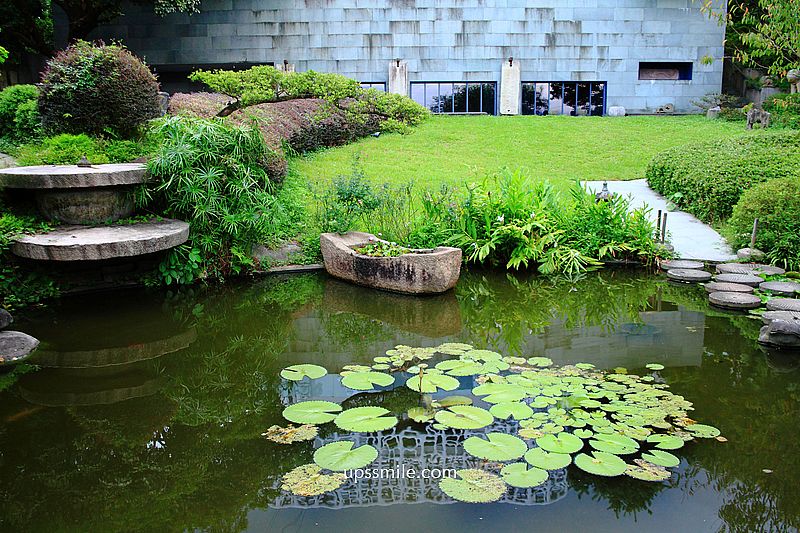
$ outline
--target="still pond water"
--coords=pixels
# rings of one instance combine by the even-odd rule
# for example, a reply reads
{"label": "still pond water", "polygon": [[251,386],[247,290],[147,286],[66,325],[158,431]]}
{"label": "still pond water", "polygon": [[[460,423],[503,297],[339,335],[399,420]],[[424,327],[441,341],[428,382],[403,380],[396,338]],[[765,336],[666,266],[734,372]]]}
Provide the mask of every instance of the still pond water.
{"label": "still pond water", "polygon": [[[251,283],[169,294],[132,290],[68,298],[47,309],[20,316],[16,327],[42,340],[36,361],[43,369],[23,375],[0,394],[0,531],[459,531],[794,531],[800,526],[800,359],[762,352],[754,340],[760,321],[708,309],[702,288],[677,286],[647,274],[607,270],[570,283],[476,271],[465,273],[455,291],[438,297],[413,298],[354,287],[318,274],[268,278]],[[558,365],[587,362],[604,369],[622,367],[642,375],[648,362],[665,365],[658,377],[695,404],[691,417],[720,428],[728,443],[702,438],[675,452],[683,461],[668,481],[655,483],[587,475],[573,466],[553,474],[541,488],[511,491],[495,504],[457,504],[441,493],[435,480],[350,481],[334,493],[318,498],[297,497],[280,490],[281,475],[310,461],[314,449],[337,438],[325,429],[317,440],[283,447],[260,436],[272,424],[285,424],[280,414],[286,403],[322,398],[350,406],[378,403],[398,412],[416,404],[418,397],[401,391],[354,395],[330,375],[318,381],[290,385],[279,377],[281,367],[314,362],[334,374],[352,362],[366,364],[396,345],[434,346],[444,342],[464,342],[510,355],[550,357]],[[471,459],[449,442],[448,433],[403,422],[392,431],[368,441],[380,448],[379,465],[463,467]]]}

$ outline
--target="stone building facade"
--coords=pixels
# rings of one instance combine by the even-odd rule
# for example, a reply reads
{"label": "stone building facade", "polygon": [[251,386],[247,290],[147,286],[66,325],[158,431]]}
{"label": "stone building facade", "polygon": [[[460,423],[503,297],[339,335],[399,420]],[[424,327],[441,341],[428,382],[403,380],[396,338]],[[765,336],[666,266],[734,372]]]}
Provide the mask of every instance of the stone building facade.
{"label": "stone building facade", "polygon": [[408,94],[437,111],[542,114],[603,114],[611,106],[624,106],[630,112],[649,113],[671,103],[677,112],[692,112],[691,100],[721,89],[724,28],[700,12],[699,2],[681,0],[203,0],[201,14],[158,17],[146,6],[131,5],[115,24],[98,28],[93,37],[120,39],[158,71],[167,86],[183,79],[191,69],[290,63],[297,71],[312,70],[340,73],[381,89]]}

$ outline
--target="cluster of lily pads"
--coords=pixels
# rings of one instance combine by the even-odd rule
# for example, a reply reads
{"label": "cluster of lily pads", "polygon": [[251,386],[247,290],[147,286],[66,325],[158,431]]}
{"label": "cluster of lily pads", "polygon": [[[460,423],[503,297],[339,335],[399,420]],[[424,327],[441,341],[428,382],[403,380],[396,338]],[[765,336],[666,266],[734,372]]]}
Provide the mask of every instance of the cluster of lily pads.
{"label": "cluster of lily pads", "polygon": [[[421,394],[420,406],[395,414],[380,406],[345,408],[331,401],[303,401],[284,408],[283,418],[299,426],[273,426],[263,435],[277,442],[288,443],[314,439],[319,425],[330,423],[347,432],[380,432],[394,427],[402,419],[448,431],[487,429],[484,435],[465,438],[462,443],[465,451],[483,462],[482,467],[457,470],[458,477],[441,479],[440,490],[456,500],[468,502],[497,502],[511,487],[530,488],[546,483],[550,471],[574,466],[596,476],[626,476],[645,481],[660,481],[670,478],[669,468],[677,467],[681,460],[671,453],[695,438],[714,438],[725,441],[717,428],[696,422],[687,416],[693,405],[683,397],[670,393],[666,384],[657,382],[657,372],[665,367],[654,363],[646,365],[655,375],[637,376],[621,368],[606,373],[587,363],[557,367],[546,357],[505,357],[494,351],[475,349],[468,344],[448,343],[432,348],[400,346],[375,359],[372,365],[347,365],[340,374],[341,384],[355,391],[369,391],[394,385],[400,378],[407,387]],[[372,446],[345,440],[324,445],[314,452],[313,463],[296,468],[283,477],[283,490],[310,497],[339,487],[347,481],[342,472],[365,467],[377,459],[379,452]],[[328,371],[317,364],[292,365],[281,372],[283,378],[292,381],[322,378]],[[459,377],[471,377],[477,384],[468,396],[454,395],[433,399],[431,395],[459,389]],[[496,420],[515,422],[516,434],[489,431]],[[447,357],[432,366],[426,361]],[[488,408],[473,405],[477,399]]]}

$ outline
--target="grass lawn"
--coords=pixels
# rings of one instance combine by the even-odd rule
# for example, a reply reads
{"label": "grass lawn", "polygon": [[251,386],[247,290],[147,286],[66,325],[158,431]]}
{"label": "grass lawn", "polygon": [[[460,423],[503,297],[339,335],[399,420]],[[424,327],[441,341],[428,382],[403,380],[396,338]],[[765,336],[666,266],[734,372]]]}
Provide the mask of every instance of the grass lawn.
{"label": "grass lawn", "polygon": [[313,183],[330,180],[335,176],[350,173],[354,155],[359,154],[366,176],[375,183],[404,184],[413,180],[418,186],[435,187],[442,183],[459,185],[504,166],[526,168],[534,178],[547,178],[556,183],[566,184],[575,179],[592,179],[625,180],[642,178],[647,165],[654,154],[666,148],[704,140],[722,138],[745,133],[744,124],[709,120],[702,116],[653,117],[649,116],[619,118],[554,116],[550,117],[436,116],[406,135],[383,135],[378,138],[370,137],[346,146],[325,150],[297,158],[292,163],[292,171]]}

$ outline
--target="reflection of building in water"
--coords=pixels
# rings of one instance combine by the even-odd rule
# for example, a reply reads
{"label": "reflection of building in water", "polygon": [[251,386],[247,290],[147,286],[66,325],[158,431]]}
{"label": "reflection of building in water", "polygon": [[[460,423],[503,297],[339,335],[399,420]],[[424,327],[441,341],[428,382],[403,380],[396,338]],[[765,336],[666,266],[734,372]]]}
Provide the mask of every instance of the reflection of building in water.
{"label": "reflection of building in water", "polygon": [[[423,470],[440,472],[469,468],[479,468],[483,462],[467,453],[462,446],[463,440],[473,435],[484,435],[486,431],[496,431],[512,434],[516,432],[516,422],[496,422],[493,426],[479,431],[439,430],[427,425],[424,431],[409,426],[402,429],[398,427],[376,434],[330,434],[323,438],[318,437],[314,444],[315,448],[341,440],[353,440],[356,446],[367,444],[376,448],[379,452],[378,458],[365,468],[396,472],[401,466],[407,472],[413,468],[417,476],[384,475],[373,479],[348,480],[345,485],[333,492],[314,497],[297,496],[283,491],[269,506],[276,508],[300,508],[319,507],[335,509],[353,507],[383,506],[407,503],[458,503],[438,489],[439,478],[422,478],[420,474]],[[517,505],[543,505],[555,502],[566,495],[568,488],[566,470],[550,471],[549,479],[542,486],[526,489],[512,488],[499,502]],[[280,488],[280,480],[276,480],[275,488]]]}

